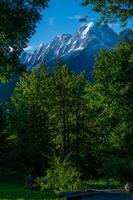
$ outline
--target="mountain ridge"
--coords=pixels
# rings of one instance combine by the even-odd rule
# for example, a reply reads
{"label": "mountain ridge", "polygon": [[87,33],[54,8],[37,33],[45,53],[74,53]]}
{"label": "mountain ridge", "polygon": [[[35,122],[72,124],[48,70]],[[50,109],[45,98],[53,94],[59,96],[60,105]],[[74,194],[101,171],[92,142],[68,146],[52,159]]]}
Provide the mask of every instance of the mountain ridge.
{"label": "mountain ridge", "polygon": [[[94,66],[95,57],[102,48],[108,48],[108,49],[112,48],[121,41],[120,36],[116,33],[107,25],[97,26],[93,23],[92,22],[90,23],[80,27],[80,29],[76,31],[77,32],[73,35],[67,34],[66,33],[59,36],[57,36],[48,44],[42,44],[35,50],[33,54],[28,54],[27,52],[23,52],[20,58],[20,62],[24,64],[28,70],[32,71],[31,70],[38,67],[40,63],[45,63],[49,70],[49,71],[53,72],[55,68],[56,64],[55,64],[58,59],[62,59],[65,63],[69,65],[71,70],[78,74],[79,73],[84,70],[86,72],[87,76],[90,80],[93,80],[91,73]],[[7,102],[10,97],[15,87],[16,81],[17,83],[19,79],[18,77],[14,77],[9,83],[5,84],[0,84],[0,98],[5,102],[6,100]]]}
{"label": "mountain ridge", "polygon": [[[87,49],[93,49],[93,54],[97,54],[101,48],[111,48],[116,45],[119,41],[119,35],[112,30],[108,25],[104,25],[98,26],[92,22],[89,23],[80,27],[78,31],[73,35],[68,34],[66,33],[59,36],[57,36],[48,44],[42,44],[37,48],[33,54],[25,57],[26,58],[22,60],[22,63],[26,65],[26,67],[30,70],[35,67],[36,67],[41,63],[45,63],[51,70],[53,66],[54,65],[50,63],[54,63],[54,60],[60,59],[65,60],[65,62],[72,65],[72,62],[67,62],[68,60],[72,60],[72,57],[77,58],[80,53],[81,53]],[[78,66],[80,69],[79,71],[86,69],[85,65],[82,70],[81,67]],[[88,64],[91,58],[87,60]],[[88,50],[87,50],[86,54],[88,54]],[[73,71],[73,66],[72,69]]]}

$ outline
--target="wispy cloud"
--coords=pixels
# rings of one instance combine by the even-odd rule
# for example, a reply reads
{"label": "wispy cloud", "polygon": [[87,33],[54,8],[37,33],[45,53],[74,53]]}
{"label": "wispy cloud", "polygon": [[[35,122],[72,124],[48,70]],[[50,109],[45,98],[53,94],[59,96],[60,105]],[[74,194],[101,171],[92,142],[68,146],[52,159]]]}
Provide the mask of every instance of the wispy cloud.
{"label": "wispy cloud", "polygon": [[78,20],[84,17],[83,15],[75,15],[73,16],[68,16],[67,19],[72,20]]}
{"label": "wispy cloud", "polygon": [[56,18],[52,17],[48,19],[48,23],[50,26],[54,26]]}
{"label": "wispy cloud", "polygon": [[23,49],[26,51],[33,50],[33,46],[31,45],[29,45],[25,48]]}
{"label": "wispy cloud", "polygon": [[76,20],[83,23],[83,22],[86,23],[88,21],[89,22],[93,21],[94,23],[96,20],[97,19],[87,16],[89,15],[76,15],[72,16],[68,16],[67,19],[70,20]]}

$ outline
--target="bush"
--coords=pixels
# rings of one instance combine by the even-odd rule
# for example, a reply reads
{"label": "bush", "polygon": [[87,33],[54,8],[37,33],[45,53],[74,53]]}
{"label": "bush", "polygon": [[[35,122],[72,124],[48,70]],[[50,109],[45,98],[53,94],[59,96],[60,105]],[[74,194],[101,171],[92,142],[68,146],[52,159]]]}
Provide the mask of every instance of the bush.
{"label": "bush", "polygon": [[39,178],[36,179],[37,185],[38,183],[41,188],[41,190],[49,189],[53,189],[55,191],[75,191],[81,188],[80,173],[77,169],[78,168],[74,167],[67,157],[67,158],[62,161],[60,158],[54,158],[51,164],[51,165],[50,169],[48,169],[45,177]]}

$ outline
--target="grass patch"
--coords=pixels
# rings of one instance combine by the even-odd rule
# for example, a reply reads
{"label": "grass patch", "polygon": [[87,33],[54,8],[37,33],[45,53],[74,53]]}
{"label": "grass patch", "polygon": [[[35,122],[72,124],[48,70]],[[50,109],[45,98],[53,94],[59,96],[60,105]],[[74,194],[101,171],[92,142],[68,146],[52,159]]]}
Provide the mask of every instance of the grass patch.
{"label": "grass patch", "polygon": [[118,189],[122,187],[119,181],[112,179],[108,180],[108,183],[107,180],[99,179],[101,180],[90,180],[84,181],[82,182],[82,186],[84,190],[87,189]]}
{"label": "grass patch", "polygon": [[0,183],[0,200],[9,200],[13,199],[14,200],[30,200],[34,199],[43,200],[58,200],[58,195],[53,192],[45,192],[35,191],[25,188],[23,185],[15,183]]}
{"label": "grass patch", "polygon": [[[24,187],[24,185],[12,182],[7,182],[9,183],[0,183],[0,200],[35,200],[33,199],[42,200],[59,200],[59,198],[57,194],[53,192],[48,191],[47,193],[46,191],[44,192],[31,190]],[[86,189],[108,189],[106,188],[115,189],[120,188],[122,187],[119,181],[112,179],[110,179],[107,185],[107,181],[102,179],[103,180],[91,180],[83,181],[82,183],[82,187],[81,191],[85,190]]]}

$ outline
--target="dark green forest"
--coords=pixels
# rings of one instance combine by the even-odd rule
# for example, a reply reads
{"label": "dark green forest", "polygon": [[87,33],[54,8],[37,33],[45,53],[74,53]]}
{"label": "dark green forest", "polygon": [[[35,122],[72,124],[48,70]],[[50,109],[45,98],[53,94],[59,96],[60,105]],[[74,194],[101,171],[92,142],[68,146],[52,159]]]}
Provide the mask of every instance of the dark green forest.
{"label": "dark green forest", "polygon": [[[102,49],[95,60],[95,67],[92,73],[94,80],[93,82],[87,78],[85,72],[78,74],[74,74],[66,64],[61,61],[57,61],[55,72],[51,74],[45,65],[41,64],[39,68],[28,72],[24,68],[19,62],[19,57],[35,30],[37,21],[41,20],[41,9],[48,7],[48,1],[28,1],[24,0],[20,1],[9,1],[1,0],[0,6],[0,82],[7,82],[13,75],[18,73],[22,74],[10,99],[6,105],[0,103],[0,182],[6,181],[14,179],[24,182],[26,175],[31,174],[38,179],[34,180],[42,189],[51,188],[61,191],[66,190],[76,190],[82,188],[81,181],[104,179],[108,182],[111,178],[123,182],[133,182],[133,44],[132,39],[124,41],[111,50]],[[102,11],[103,20],[113,19],[116,13],[121,20],[124,27],[132,15],[132,2],[128,1],[129,5],[124,1],[120,1],[125,5],[123,10],[117,4],[118,1],[113,0],[111,5],[108,4],[109,11],[107,17],[104,13],[106,6],[102,3],[97,5],[97,1],[93,1],[94,8],[96,12]],[[90,1],[85,1],[82,4],[87,7]],[[12,53],[11,48],[16,49]]]}

